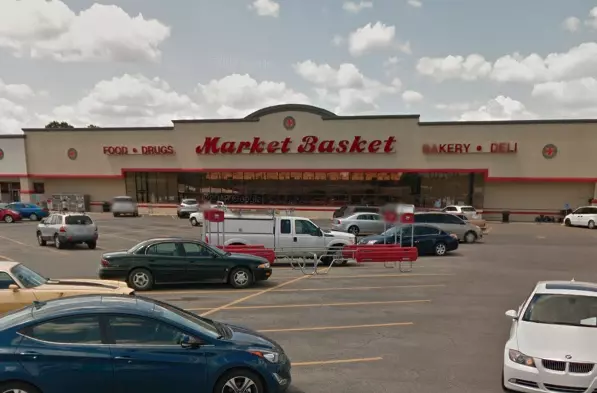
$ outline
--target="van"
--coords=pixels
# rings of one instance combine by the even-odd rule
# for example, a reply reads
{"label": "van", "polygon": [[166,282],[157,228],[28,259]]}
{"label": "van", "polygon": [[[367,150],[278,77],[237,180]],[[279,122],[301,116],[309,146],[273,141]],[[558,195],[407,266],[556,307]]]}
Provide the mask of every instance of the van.
{"label": "van", "polygon": [[564,221],[565,226],[581,226],[586,227],[590,229],[595,229],[597,221],[597,206],[586,206],[578,208],[571,213],[565,216]]}

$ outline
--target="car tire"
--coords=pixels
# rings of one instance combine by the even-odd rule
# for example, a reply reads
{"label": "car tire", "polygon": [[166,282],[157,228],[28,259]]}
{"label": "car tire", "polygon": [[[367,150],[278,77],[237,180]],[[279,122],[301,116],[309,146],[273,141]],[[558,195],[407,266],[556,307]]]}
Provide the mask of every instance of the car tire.
{"label": "car tire", "polygon": [[252,273],[246,268],[242,267],[232,269],[229,278],[229,284],[236,289],[242,289],[250,287],[253,283],[254,279]]}
{"label": "car tire", "polygon": [[441,242],[437,242],[439,243],[436,243],[434,248],[434,252],[436,256],[445,256],[447,252],[447,248],[445,243]]}
{"label": "car tire", "polygon": [[41,393],[39,389],[29,384],[23,382],[17,381],[13,381],[9,382],[0,384],[0,392],[7,393]]}
{"label": "car tire", "polygon": [[41,232],[38,231],[37,234],[36,234],[39,246],[46,246],[47,244],[46,240],[43,239]]}
{"label": "car tire", "polygon": [[4,216],[4,221],[7,223],[12,223],[14,222],[14,218],[10,215],[8,215],[8,214]]}
{"label": "car tire", "polygon": [[56,234],[53,239],[54,239],[54,244],[57,249],[63,249],[65,248],[65,244],[64,244],[59,240],[59,236]]}
{"label": "car tire", "polygon": [[358,236],[360,231],[359,227],[355,225],[353,225],[348,228],[347,232],[352,234],[356,236]]}
{"label": "car tire", "polygon": [[[321,262],[325,264],[329,264],[333,261],[335,256],[342,250],[343,246],[341,245],[332,245],[328,250],[326,254],[326,255],[321,258]],[[340,260],[333,265],[343,265],[347,264],[348,260]]]}
{"label": "car tire", "polygon": [[30,220],[33,221],[37,221],[39,220],[38,216],[34,213],[32,213],[29,217]]}
{"label": "car tire", "polygon": [[152,274],[149,270],[142,268],[133,269],[129,274],[127,281],[130,287],[137,291],[148,291],[153,287],[154,283],[154,279]]}
{"label": "car tire", "polygon": [[596,226],[594,221],[592,220],[591,219],[588,223],[588,229],[595,229]]}
{"label": "car tire", "polygon": [[477,235],[476,233],[472,231],[468,231],[464,236],[464,242],[467,243],[475,243],[477,240]]}
{"label": "car tire", "polygon": [[191,225],[194,226],[198,226],[198,222],[196,218],[194,217],[193,216],[190,220]]}
{"label": "car tire", "polygon": [[251,371],[244,369],[232,369],[220,377],[216,383],[214,388],[213,393],[233,393],[236,391],[226,385],[231,383],[235,386],[241,386],[249,380],[252,388],[252,390],[245,390],[253,393],[265,393],[263,382],[259,376]]}
{"label": "car tire", "polygon": [[566,219],[564,222],[565,226],[569,227],[571,226],[571,222],[570,219]]}
{"label": "car tire", "polygon": [[97,242],[95,241],[89,241],[91,242],[87,242],[87,244],[88,248],[92,250],[97,248]]}
{"label": "car tire", "polygon": [[113,217],[119,217],[119,214],[117,213],[113,213]]}

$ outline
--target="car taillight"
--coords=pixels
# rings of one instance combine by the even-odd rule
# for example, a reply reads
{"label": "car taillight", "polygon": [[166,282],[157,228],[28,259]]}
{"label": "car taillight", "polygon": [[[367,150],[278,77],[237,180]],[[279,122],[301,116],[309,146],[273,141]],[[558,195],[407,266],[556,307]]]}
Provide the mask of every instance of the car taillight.
{"label": "car taillight", "polygon": [[209,245],[209,238],[206,234],[205,236],[205,243],[208,243]]}
{"label": "car taillight", "polygon": [[61,226],[59,230],[59,232],[64,233],[67,231],[65,226]]}
{"label": "car taillight", "polygon": [[335,219],[335,223],[339,225],[340,223],[341,225],[341,220],[337,219],[336,221]]}
{"label": "car taillight", "polygon": [[450,234],[451,237],[455,239],[458,239],[458,236],[457,235],[452,233],[453,234]]}
{"label": "car taillight", "polygon": [[101,261],[101,265],[104,267],[109,267],[110,265],[108,261],[106,259],[102,258]]}

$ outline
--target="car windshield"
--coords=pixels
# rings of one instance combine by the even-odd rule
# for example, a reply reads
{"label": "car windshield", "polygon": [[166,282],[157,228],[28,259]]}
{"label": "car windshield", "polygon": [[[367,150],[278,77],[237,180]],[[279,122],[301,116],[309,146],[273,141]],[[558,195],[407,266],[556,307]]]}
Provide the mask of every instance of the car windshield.
{"label": "car windshield", "polygon": [[476,212],[475,208],[471,207],[461,207],[461,211],[464,212]]}
{"label": "car windshield", "polygon": [[128,197],[117,197],[113,199],[113,202],[118,203],[131,203],[133,202],[132,198]]}
{"label": "car windshield", "polygon": [[135,245],[129,249],[128,248],[127,253],[131,253],[133,254],[137,252],[140,249],[149,243],[151,241],[145,241]]}
{"label": "car windshield", "polygon": [[12,275],[16,277],[21,283],[25,288],[33,288],[44,284],[48,282],[48,279],[31,270],[20,263],[19,265],[14,266],[11,270]]}
{"label": "car windshield", "polygon": [[65,217],[65,223],[68,225],[89,225],[93,224],[93,223],[90,217],[85,215],[70,215]]}
{"label": "car windshield", "polygon": [[210,320],[191,313],[182,309],[166,303],[153,301],[156,303],[156,312],[160,312],[164,317],[173,322],[194,330],[199,330],[203,333],[208,335],[214,338],[218,338],[222,335],[214,323]]}
{"label": "car windshield", "polygon": [[571,294],[536,294],[532,299],[523,316],[522,320],[528,322],[576,326],[597,327],[597,297]]}
{"label": "car windshield", "polygon": [[193,199],[186,199],[182,201],[182,204],[191,205],[193,205],[198,204],[197,200]]}
{"label": "car windshield", "polygon": [[411,228],[410,226],[396,226],[398,227],[393,227],[389,229],[382,233],[383,236],[391,236],[397,234],[395,235],[400,235],[400,233],[399,229],[403,229],[402,233],[405,234],[410,234]]}

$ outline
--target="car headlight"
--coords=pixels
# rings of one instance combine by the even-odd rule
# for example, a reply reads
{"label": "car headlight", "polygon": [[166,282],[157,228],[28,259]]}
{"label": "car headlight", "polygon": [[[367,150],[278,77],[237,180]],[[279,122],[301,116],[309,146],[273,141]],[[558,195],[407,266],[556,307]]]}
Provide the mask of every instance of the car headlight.
{"label": "car headlight", "polygon": [[266,360],[271,363],[278,363],[280,359],[280,357],[279,353],[271,351],[257,350],[249,350],[249,352],[253,354]]}
{"label": "car headlight", "polygon": [[509,351],[509,356],[510,360],[518,364],[519,364],[531,367],[536,367],[533,358],[526,355],[518,351],[511,349]]}
{"label": "car headlight", "polygon": [[377,242],[377,240],[370,240],[365,244],[373,245],[371,244],[376,244]]}
{"label": "car headlight", "polygon": [[270,263],[268,263],[270,262],[258,265],[258,268],[261,269],[265,269],[270,268]]}

